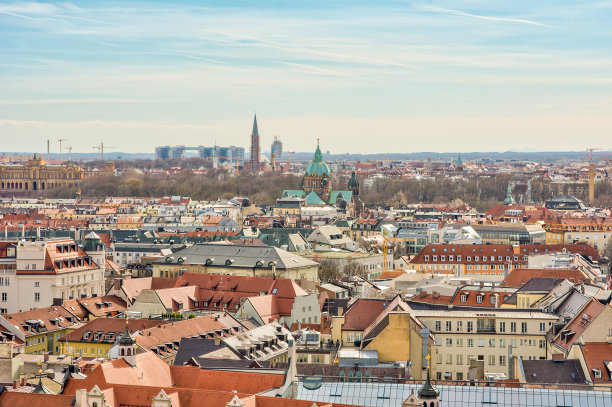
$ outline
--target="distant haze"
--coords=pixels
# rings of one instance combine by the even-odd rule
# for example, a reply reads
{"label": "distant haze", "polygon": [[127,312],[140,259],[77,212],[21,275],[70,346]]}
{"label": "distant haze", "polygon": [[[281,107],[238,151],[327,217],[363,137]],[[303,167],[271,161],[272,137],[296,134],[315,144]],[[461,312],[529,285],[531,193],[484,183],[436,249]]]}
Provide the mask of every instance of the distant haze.
{"label": "distant haze", "polygon": [[76,152],[94,152],[93,147],[103,141],[109,151],[152,154],[158,145],[238,145],[248,148],[253,115],[257,111],[263,151],[268,150],[275,134],[281,138],[285,151],[313,151],[319,137],[322,150],[334,153],[382,153],[498,151],[581,151],[590,147],[612,149],[612,1],[531,1],[471,0],[414,2],[341,0],[337,1],[124,1],[65,2],[0,2],[0,148],[4,151],[46,151],[46,140],[50,138],[52,151],[59,152],[59,137]]}

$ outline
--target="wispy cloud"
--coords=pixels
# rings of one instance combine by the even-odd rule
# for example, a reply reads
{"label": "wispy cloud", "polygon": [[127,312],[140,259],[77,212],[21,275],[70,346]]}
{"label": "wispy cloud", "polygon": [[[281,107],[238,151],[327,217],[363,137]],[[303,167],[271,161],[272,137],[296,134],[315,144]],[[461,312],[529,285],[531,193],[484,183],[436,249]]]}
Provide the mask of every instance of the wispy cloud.
{"label": "wispy cloud", "polygon": [[542,27],[550,27],[550,26],[536,21],[524,19],[507,17],[503,17],[483,15],[468,13],[463,11],[452,9],[428,5],[423,5],[420,7],[424,10],[444,14],[453,15],[478,19],[493,21],[516,23],[532,25]]}
{"label": "wispy cloud", "polygon": [[158,123],[151,121],[144,122],[128,121],[111,121],[99,120],[83,121],[61,122],[26,120],[0,119],[0,126],[38,127],[39,128],[88,128],[95,127],[133,129],[138,128],[153,129],[176,130],[218,130],[220,127],[213,125],[197,125],[189,123]]}

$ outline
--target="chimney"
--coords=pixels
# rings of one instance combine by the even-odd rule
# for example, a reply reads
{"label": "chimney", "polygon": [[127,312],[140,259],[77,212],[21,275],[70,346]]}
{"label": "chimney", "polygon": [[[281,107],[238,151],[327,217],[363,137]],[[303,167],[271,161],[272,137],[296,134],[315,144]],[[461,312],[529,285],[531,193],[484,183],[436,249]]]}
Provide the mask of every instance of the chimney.
{"label": "chimney", "polygon": [[221,342],[221,337],[216,335],[215,334],[214,342],[215,346],[220,346]]}

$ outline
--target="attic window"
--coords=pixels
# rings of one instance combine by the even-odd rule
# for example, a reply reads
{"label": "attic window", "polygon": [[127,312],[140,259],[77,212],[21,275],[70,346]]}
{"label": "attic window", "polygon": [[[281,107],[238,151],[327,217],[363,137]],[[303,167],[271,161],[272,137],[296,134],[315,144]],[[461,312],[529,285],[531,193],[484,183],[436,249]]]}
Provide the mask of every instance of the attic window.
{"label": "attic window", "polygon": [[234,261],[233,259],[228,259],[225,261],[225,265],[227,266],[230,266]]}
{"label": "attic window", "polygon": [[208,258],[210,259],[206,259],[205,264],[207,265],[211,265],[213,263],[214,259],[215,258]]}
{"label": "attic window", "polygon": [[256,266],[259,267],[263,266],[263,262],[260,260],[259,259],[256,263]]}

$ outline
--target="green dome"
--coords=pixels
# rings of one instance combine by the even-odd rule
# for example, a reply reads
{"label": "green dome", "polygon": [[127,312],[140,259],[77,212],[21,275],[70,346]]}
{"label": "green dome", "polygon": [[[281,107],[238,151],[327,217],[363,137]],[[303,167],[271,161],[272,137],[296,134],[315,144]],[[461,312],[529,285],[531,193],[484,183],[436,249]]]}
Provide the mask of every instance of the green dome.
{"label": "green dome", "polygon": [[322,154],[318,144],[317,143],[317,148],[315,152],[313,161],[310,162],[306,169],[306,175],[309,176],[315,175],[320,177],[324,175],[329,176],[331,172],[329,167],[322,159]]}

